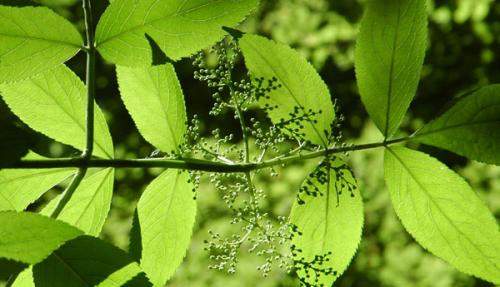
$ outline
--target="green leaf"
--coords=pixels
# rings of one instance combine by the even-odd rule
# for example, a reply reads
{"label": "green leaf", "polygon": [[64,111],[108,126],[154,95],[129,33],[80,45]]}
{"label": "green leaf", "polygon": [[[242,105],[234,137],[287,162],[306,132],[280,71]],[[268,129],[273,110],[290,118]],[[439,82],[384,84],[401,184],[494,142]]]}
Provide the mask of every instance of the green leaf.
{"label": "green leaf", "polygon": [[[12,169],[0,170],[0,211],[7,210],[11,210],[22,211],[48,190],[59,183],[76,171],[70,168],[60,168],[58,169]],[[29,160],[42,159],[45,158],[34,153],[29,153],[24,159]]]}
{"label": "green leaf", "polygon": [[196,202],[193,198],[192,185],[189,181],[189,173],[182,171],[167,169],[148,186],[138,202],[137,210],[141,233],[139,238],[134,238],[143,243],[142,248],[141,266],[154,286],[163,286],[183,260],[189,245],[196,214]]}
{"label": "green leaf", "polygon": [[[289,47],[256,35],[246,34],[239,39],[239,44],[245,59],[245,63],[257,85],[263,79],[262,88],[268,88],[268,81],[274,82],[264,96],[259,96],[258,104],[266,110],[274,124],[281,125],[292,135],[309,141],[318,145],[327,146],[331,131],[331,126],[335,118],[335,113],[328,88],[314,69],[300,54]],[[304,118],[298,123],[294,120],[300,117]]]}
{"label": "green leaf", "polygon": [[[68,223],[78,228],[87,234],[95,236],[99,235],[109,211],[113,192],[114,168],[108,168],[99,171],[87,177],[82,181],[69,201],[59,215],[57,219]],[[47,205],[41,213],[49,215],[55,208],[61,196],[58,196]]]}
{"label": "green leaf", "polygon": [[175,72],[174,67],[170,64],[157,66],[140,68],[133,68],[117,66],[117,76],[121,94],[123,100],[127,109],[131,115],[139,130],[146,140],[158,148],[165,152],[170,152],[177,151],[179,146],[183,141],[187,119],[183,93]]}
{"label": "green leaf", "polygon": [[294,259],[294,264],[301,282],[308,286],[331,286],[335,279],[344,272],[354,255],[360,242],[363,223],[363,202],[352,173],[347,165],[339,159],[333,159],[329,161],[324,161],[310,174],[301,187],[298,195],[298,199],[293,205],[290,217],[294,232],[292,239],[292,252]]}
{"label": "green leaf", "polygon": [[385,178],[395,210],[407,231],[425,248],[437,256],[442,258],[461,271],[495,283],[500,283],[500,232],[495,219],[489,210],[465,181],[459,176],[437,160],[423,153],[400,147],[388,149],[385,153]]}
{"label": "green leaf", "polygon": [[[86,91],[85,86],[78,77],[67,66],[62,65],[24,81],[7,84],[0,84],[0,92],[4,100],[12,111],[24,122],[33,129],[42,133],[62,143],[70,145],[78,149],[84,149],[86,138],[85,133]],[[111,137],[104,116],[97,106],[95,106],[95,129],[94,133],[95,155],[107,158],[113,158],[113,147]]]}
{"label": "green leaf", "polygon": [[356,74],[361,98],[371,118],[386,137],[391,136],[398,128],[416,92],[425,53],[427,36],[427,25],[425,0],[370,0],[367,5],[365,14],[362,20],[356,48],[355,61]]}
{"label": "green leaf", "polygon": [[38,263],[48,256],[52,251],[56,249],[65,242],[74,238],[82,234],[81,231],[65,223],[34,213],[24,212],[2,211],[0,214],[0,258],[4,258],[30,264]]}
{"label": "green leaf", "polygon": [[56,66],[66,61],[78,52],[83,44],[81,36],[71,23],[51,10],[45,7],[14,7],[0,6],[0,53],[0,83],[22,80]]}
{"label": "green leaf", "polygon": [[[86,236],[81,236],[73,240],[67,242],[46,259],[33,267],[33,273],[35,286],[40,287],[64,287],[68,286],[77,287],[86,287],[91,286],[108,287],[121,286],[138,275],[141,271],[140,267],[122,250],[97,238]],[[143,276],[142,284],[137,286],[152,286]]]}
{"label": "green leaf", "polygon": [[479,89],[461,98],[447,111],[436,119],[432,121],[419,130],[414,137],[417,141],[452,151],[472,159],[481,161],[486,163],[500,165],[500,85],[491,85]]}
{"label": "green leaf", "polygon": [[97,26],[96,35],[96,41],[98,50],[105,59],[116,64],[126,66],[149,66],[152,62],[152,51],[149,43],[145,36],[146,32],[154,40],[168,57],[175,60],[188,56],[201,49],[214,43],[225,35],[222,26],[235,26],[256,7],[258,0],[197,0],[185,1],[163,0],[144,0],[139,2],[134,0],[119,0],[112,3],[103,14]]}
{"label": "green leaf", "polygon": [[19,274],[13,283],[11,287],[35,287],[33,280],[32,270],[32,266],[31,266],[24,270],[20,273]]}

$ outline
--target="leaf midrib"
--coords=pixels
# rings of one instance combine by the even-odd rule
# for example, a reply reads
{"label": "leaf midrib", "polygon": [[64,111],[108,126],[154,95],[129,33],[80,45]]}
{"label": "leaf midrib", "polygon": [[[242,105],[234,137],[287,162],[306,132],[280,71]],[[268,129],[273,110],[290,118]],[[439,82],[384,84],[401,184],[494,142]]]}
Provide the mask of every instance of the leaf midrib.
{"label": "leaf midrib", "polygon": [[82,48],[82,46],[78,44],[76,44],[72,42],[68,42],[60,40],[53,39],[43,38],[27,35],[14,35],[0,32],[0,36],[14,38],[29,39],[35,41],[47,42],[56,44],[61,45],[77,48],[78,50]]}
{"label": "leaf midrib", "polygon": [[401,4],[400,0],[398,0],[398,9],[396,25],[391,54],[389,74],[389,79],[386,105],[387,105],[385,121],[384,138],[388,138],[389,126],[390,114],[391,106],[391,102],[393,90],[393,86],[394,68],[395,62],[396,46],[398,41],[398,37],[400,25],[401,11]]}
{"label": "leaf midrib", "polygon": [[88,282],[80,275],[76,269],[75,269],[68,263],[59,255],[57,250],[53,252],[54,257],[59,261],[60,261],[63,266],[67,269],[79,280],[86,286],[90,287],[94,286],[89,282]]}

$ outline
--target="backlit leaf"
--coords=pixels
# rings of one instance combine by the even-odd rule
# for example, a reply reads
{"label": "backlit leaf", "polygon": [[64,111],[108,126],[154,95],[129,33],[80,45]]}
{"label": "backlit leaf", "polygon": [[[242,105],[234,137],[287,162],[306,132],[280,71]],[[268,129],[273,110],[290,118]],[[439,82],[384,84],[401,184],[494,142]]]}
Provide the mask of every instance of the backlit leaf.
{"label": "backlit leaf", "polygon": [[182,142],[186,128],[187,119],[184,98],[182,91],[173,66],[170,64],[140,68],[117,67],[117,75],[122,99],[126,107],[144,138],[156,147],[165,152],[177,151],[179,146]]}
{"label": "backlit leaf", "polygon": [[35,264],[45,259],[51,252],[59,247],[65,242],[81,235],[81,231],[65,223],[34,213],[24,212],[2,211],[0,214],[0,258],[4,258],[30,264]]}
{"label": "backlit leaf", "polygon": [[489,210],[465,181],[458,175],[437,160],[423,153],[400,147],[386,149],[385,156],[385,178],[395,210],[407,231],[425,248],[437,256],[443,259],[461,271],[495,283],[500,283],[500,232],[495,219]]}
{"label": "backlit leaf", "polygon": [[285,45],[277,43],[260,36],[247,34],[239,38],[239,44],[245,59],[245,63],[257,86],[262,79],[262,88],[269,88],[266,94],[258,99],[259,105],[266,110],[274,124],[283,126],[292,136],[307,140],[318,145],[327,146],[329,137],[331,133],[331,126],[335,118],[335,113],[328,88],[312,66],[297,52]]}
{"label": "backlit leaf", "polygon": [[461,98],[447,111],[436,119],[432,121],[419,130],[414,137],[417,141],[452,151],[472,159],[492,164],[500,165],[500,85],[491,85],[479,89]]}
{"label": "backlit leaf", "polygon": [[386,137],[391,136],[398,128],[410,103],[415,95],[425,54],[427,31],[427,24],[425,0],[369,0],[366,9],[365,14],[362,20],[356,48],[355,61],[356,74],[361,98],[371,118]]}
{"label": "backlit leaf", "polygon": [[[11,210],[22,211],[47,191],[75,172],[75,168],[60,168],[58,169],[8,169],[0,170],[0,210]],[[40,159],[45,158],[34,153],[30,153],[23,159],[28,160]]]}
{"label": "backlit leaf", "polygon": [[[87,234],[95,236],[99,235],[109,211],[113,192],[114,168],[108,168],[99,171],[83,179],[71,198],[59,215],[57,219],[68,223],[78,228]],[[53,210],[59,201],[60,195],[49,203],[41,213],[50,214]]]}
{"label": "backlit leaf", "polygon": [[[140,226],[140,240],[142,246],[141,266],[154,286],[163,286],[183,260],[189,245],[196,214],[196,202],[193,198],[192,184],[188,182],[189,174],[184,171],[169,169],[164,172],[147,187],[140,199],[137,207],[138,219]],[[136,236],[135,240],[139,240]]]}
{"label": "backlit leaf", "polygon": [[[0,84],[0,94],[11,110],[24,122],[33,129],[40,132],[53,139],[81,150],[85,148],[86,138],[85,134],[86,90],[81,80],[66,66],[62,65],[52,69],[27,80],[8,84]],[[113,145],[104,116],[97,106],[95,106],[94,143],[95,143],[94,154],[101,157],[113,158]]]}
{"label": "backlit leaf", "polygon": [[292,251],[295,267],[300,280],[307,286],[330,286],[346,269],[354,255],[360,242],[363,223],[363,203],[353,175],[348,166],[338,158],[330,161],[324,161],[310,174],[301,187],[298,195],[298,199],[294,204],[290,215],[294,230],[292,241]]}
{"label": "backlit leaf", "polygon": [[235,26],[256,7],[258,0],[190,0],[186,1],[164,0],[119,0],[113,2],[103,14],[98,24],[96,34],[97,48],[106,60],[124,66],[149,66],[152,62],[152,51],[149,43],[145,36],[146,32],[152,38],[169,58],[176,60],[190,55],[197,51],[214,43],[225,35],[222,26]]}
{"label": "backlit leaf", "polygon": [[16,81],[32,76],[63,63],[74,55],[79,51],[83,44],[81,36],[71,23],[51,10],[45,7],[14,7],[0,6],[0,83]]}

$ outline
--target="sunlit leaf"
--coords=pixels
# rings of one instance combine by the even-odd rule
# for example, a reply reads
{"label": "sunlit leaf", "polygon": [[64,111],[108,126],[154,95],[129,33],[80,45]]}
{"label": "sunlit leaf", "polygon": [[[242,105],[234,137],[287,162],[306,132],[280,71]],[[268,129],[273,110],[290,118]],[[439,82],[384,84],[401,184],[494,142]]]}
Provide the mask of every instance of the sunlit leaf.
{"label": "sunlit leaf", "polygon": [[[81,80],[66,66],[62,65],[52,69],[27,80],[8,84],[0,84],[0,94],[11,110],[24,122],[33,129],[40,132],[53,139],[81,150],[85,149],[86,135],[86,119],[85,115],[86,109],[86,89]],[[94,133],[95,155],[107,158],[113,158],[113,145],[104,116],[97,106],[95,106],[95,129]]]}
{"label": "sunlit leaf", "polygon": [[318,145],[327,146],[329,137],[332,131],[331,127],[335,118],[335,113],[328,88],[313,67],[297,52],[285,45],[277,43],[260,36],[247,34],[239,38],[239,44],[245,59],[245,63],[254,80],[255,84],[266,90],[265,95],[259,96],[258,104],[266,110],[274,124],[282,126],[290,134],[295,137],[307,140]]}
{"label": "sunlit leaf", "polygon": [[385,156],[385,178],[395,210],[407,231],[425,248],[437,256],[443,259],[461,271],[495,283],[500,283],[500,232],[495,219],[489,210],[464,180],[437,160],[423,153],[400,147],[386,149]]}
{"label": "sunlit leaf", "polygon": [[189,176],[187,172],[169,169],[156,178],[145,190],[137,206],[138,220],[140,227],[140,238],[134,237],[142,243],[141,266],[154,286],[164,286],[165,282],[171,277],[184,258],[189,245],[196,214],[196,202],[193,198],[192,185],[189,181]]}
{"label": "sunlit leaf", "polygon": [[30,264],[34,264],[41,261],[65,242],[74,238],[82,234],[81,231],[65,223],[40,215],[34,213],[24,212],[2,211],[0,214],[0,258],[4,258]]}
{"label": "sunlit leaf", "polygon": [[[100,232],[107,216],[110,208],[113,191],[114,172],[114,168],[108,168],[99,171],[83,179],[71,198],[59,215],[57,219],[68,223],[78,228],[87,234],[97,236]],[[49,203],[42,212],[48,215],[54,210],[60,198],[60,195]]]}
{"label": "sunlit leaf", "polygon": [[66,61],[78,52],[83,44],[81,36],[71,23],[51,10],[45,7],[14,7],[0,6],[0,83],[22,80],[56,66]]}
{"label": "sunlit leaf", "polygon": [[[75,172],[75,168],[60,168],[58,169],[10,169],[0,170],[0,210],[11,210],[22,211],[48,190]],[[45,158],[34,153],[29,153],[24,159],[29,160]]]}
{"label": "sunlit leaf", "polygon": [[169,58],[176,60],[190,55],[197,51],[214,43],[225,35],[222,26],[235,26],[256,7],[258,0],[197,0],[185,1],[163,0],[145,0],[141,1],[129,0],[112,1],[112,3],[103,14],[98,24],[96,34],[97,48],[106,60],[124,66],[149,66],[152,62],[152,51],[149,43],[145,36],[146,32],[152,38]]}
{"label": "sunlit leaf", "polygon": [[183,141],[184,134],[186,130],[187,117],[183,94],[173,66],[169,64],[157,66],[140,68],[117,67],[117,75],[122,99],[126,107],[144,138],[156,147],[165,152],[177,151],[179,146]]}
{"label": "sunlit leaf", "polygon": [[356,48],[355,61],[356,75],[361,98],[371,118],[386,137],[391,136],[398,128],[410,103],[415,95],[425,54],[427,35],[427,24],[425,0],[372,0],[367,3],[365,14],[362,20]]}
{"label": "sunlit leaf", "polygon": [[297,200],[294,204],[290,215],[293,226],[292,249],[294,264],[301,282],[308,286],[330,286],[346,269],[353,257],[360,242],[363,223],[363,206],[362,199],[351,171],[347,165],[339,159],[333,159],[329,161],[323,161],[306,179],[300,189]]}

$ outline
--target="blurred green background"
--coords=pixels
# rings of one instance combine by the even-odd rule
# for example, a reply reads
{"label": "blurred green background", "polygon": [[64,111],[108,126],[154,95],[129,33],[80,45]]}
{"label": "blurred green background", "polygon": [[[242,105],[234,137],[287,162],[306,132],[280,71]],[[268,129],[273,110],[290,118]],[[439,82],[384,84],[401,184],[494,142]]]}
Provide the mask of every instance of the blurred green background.
{"label": "blurred green background", "polygon": [[[357,93],[353,64],[355,41],[364,0],[263,0],[259,9],[240,28],[245,31],[258,33],[290,45],[299,51],[313,63],[330,89],[333,98],[337,100],[345,120],[342,130],[347,142],[362,143],[380,140],[381,136],[369,119]],[[500,1],[488,0],[428,1],[429,27],[429,45],[417,96],[403,125],[403,133],[411,133],[441,112],[447,103],[455,97],[473,88],[491,83],[500,83]],[[392,208],[383,182],[381,149],[352,153],[349,158],[359,182],[365,204],[365,224],[361,246],[351,265],[334,286],[418,286],[425,287],[492,286],[487,283],[458,272],[441,260],[429,254],[415,243],[403,229]],[[227,234],[239,231],[229,224],[231,216],[218,194],[206,180],[202,180],[198,195],[199,214],[191,246],[186,259],[167,286],[299,286],[298,280],[275,267],[266,279],[255,267],[263,263],[261,258],[246,252],[240,253],[237,272],[233,275],[208,269],[210,262],[202,240],[209,238],[208,229]],[[136,158],[149,156],[155,149],[142,139],[120,100],[113,66],[98,58],[97,102],[105,112],[115,145],[117,158]],[[159,170],[121,169],[116,172],[115,193],[110,214],[101,236],[126,250],[133,211],[140,194]],[[175,64],[184,92],[189,116],[198,114],[202,122],[202,133],[208,137],[212,129],[221,128],[222,134],[235,133],[235,144],[240,140],[239,123],[229,114],[213,117],[209,116],[207,108],[212,102],[210,89],[193,78],[193,68],[188,58]],[[437,157],[465,177],[498,218],[500,218],[500,168],[466,160],[448,152],[425,146],[414,146]],[[258,185],[265,190],[268,197],[264,207],[271,215],[287,215],[299,185],[314,163],[305,163],[280,170],[278,177],[271,177],[264,173],[258,176]],[[52,157],[74,155],[76,151],[55,143],[25,126],[0,103],[0,117],[2,121],[16,122],[22,134],[29,138],[30,148],[41,154]],[[83,31],[83,17],[79,0],[38,0],[72,21]],[[85,57],[81,52],[67,64],[83,78]],[[96,20],[105,9],[107,1],[93,1]],[[34,211],[63,188],[57,188],[31,207]]]}

